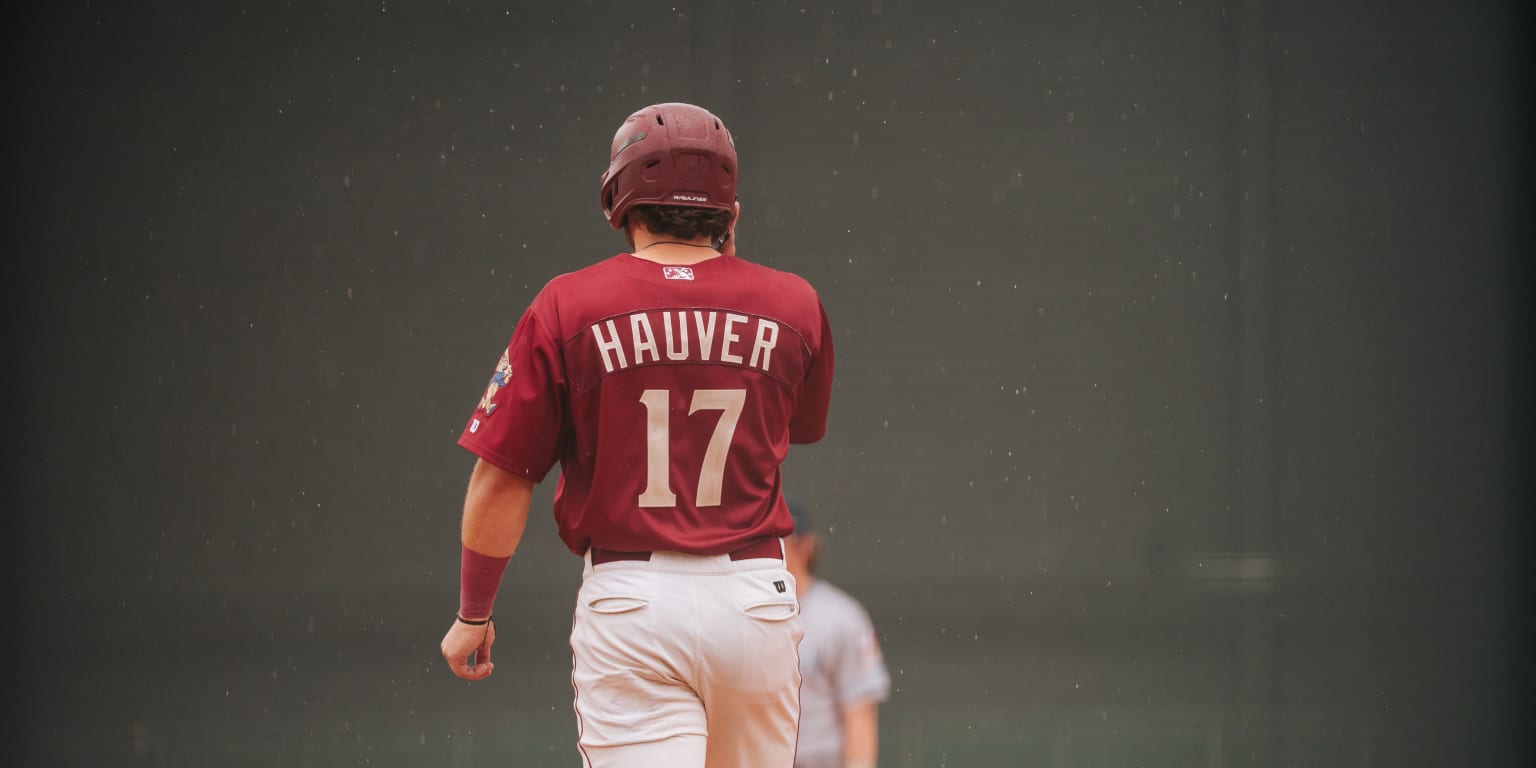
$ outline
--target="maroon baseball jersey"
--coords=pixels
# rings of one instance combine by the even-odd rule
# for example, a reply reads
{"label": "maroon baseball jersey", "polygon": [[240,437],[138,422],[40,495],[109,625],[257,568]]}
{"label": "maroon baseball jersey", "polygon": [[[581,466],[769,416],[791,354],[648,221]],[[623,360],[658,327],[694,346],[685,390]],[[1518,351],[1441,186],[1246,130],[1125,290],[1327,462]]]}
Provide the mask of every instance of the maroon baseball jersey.
{"label": "maroon baseball jersey", "polygon": [[780,466],[791,443],[815,443],[825,432],[833,369],[833,344],[825,312],[814,289],[800,277],[726,255],[688,266],[670,266],[622,254],[549,282],[525,311],[459,443],[486,461],[538,483],[558,460],[562,470],[553,506],[561,538],[578,555],[592,545],[620,551],[680,551],[715,555],[735,550],[757,537],[789,535],[793,525],[780,491]]}

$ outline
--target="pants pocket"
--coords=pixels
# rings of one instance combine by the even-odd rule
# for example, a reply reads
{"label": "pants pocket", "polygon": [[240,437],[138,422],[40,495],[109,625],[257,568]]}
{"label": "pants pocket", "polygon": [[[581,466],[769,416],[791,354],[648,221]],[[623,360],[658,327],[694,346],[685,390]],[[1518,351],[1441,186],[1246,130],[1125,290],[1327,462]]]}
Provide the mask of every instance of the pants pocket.
{"label": "pants pocket", "polygon": [[621,570],[616,572],[595,574],[584,582],[578,594],[578,602],[592,613],[606,615],[631,613],[647,607],[656,592],[657,586],[642,573],[632,570]]}
{"label": "pants pocket", "polygon": [[797,601],[781,598],[751,603],[742,607],[742,612],[753,618],[764,621],[785,621],[793,618],[798,615],[799,610]]}
{"label": "pants pocket", "polygon": [[588,599],[586,603],[588,609],[595,613],[604,614],[616,614],[625,613],[641,609],[649,605],[649,600],[640,597],[609,595],[600,595]]}

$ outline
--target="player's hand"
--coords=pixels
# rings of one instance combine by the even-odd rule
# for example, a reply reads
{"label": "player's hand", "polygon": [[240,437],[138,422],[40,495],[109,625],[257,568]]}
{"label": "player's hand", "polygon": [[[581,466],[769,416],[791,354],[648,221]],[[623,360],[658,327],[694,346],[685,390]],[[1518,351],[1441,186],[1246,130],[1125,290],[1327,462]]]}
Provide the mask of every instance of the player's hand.
{"label": "player's hand", "polygon": [[489,619],[485,624],[471,624],[455,619],[441,643],[441,651],[453,674],[463,679],[473,681],[484,679],[492,673],[494,666],[491,660],[491,648],[496,636],[494,621]]}

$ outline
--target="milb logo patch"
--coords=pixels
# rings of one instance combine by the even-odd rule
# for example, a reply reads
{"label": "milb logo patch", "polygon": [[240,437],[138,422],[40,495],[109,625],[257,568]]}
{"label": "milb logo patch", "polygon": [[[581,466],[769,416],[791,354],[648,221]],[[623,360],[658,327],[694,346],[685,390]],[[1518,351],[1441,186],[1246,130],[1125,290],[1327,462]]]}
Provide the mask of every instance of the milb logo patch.
{"label": "milb logo patch", "polygon": [[691,281],[695,279],[693,270],[688,267],[668,266],[663,268],[663,275],[665,279],[672,280],[684,280]]}

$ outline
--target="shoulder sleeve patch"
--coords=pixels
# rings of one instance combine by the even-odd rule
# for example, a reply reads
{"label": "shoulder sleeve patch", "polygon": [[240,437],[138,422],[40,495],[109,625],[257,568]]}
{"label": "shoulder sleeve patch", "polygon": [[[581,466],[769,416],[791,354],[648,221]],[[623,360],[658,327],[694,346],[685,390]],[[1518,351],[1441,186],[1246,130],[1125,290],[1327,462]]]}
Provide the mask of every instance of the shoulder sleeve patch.
{"label": "shoulder sleeve patch", "polygon": [[488,416],[495,411],[497,405],[494,401],[496,394],[509,383],[512,376],[512,368],[509,357],[509,350],[504,350],[479,403],[479,409]]}

